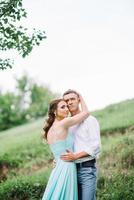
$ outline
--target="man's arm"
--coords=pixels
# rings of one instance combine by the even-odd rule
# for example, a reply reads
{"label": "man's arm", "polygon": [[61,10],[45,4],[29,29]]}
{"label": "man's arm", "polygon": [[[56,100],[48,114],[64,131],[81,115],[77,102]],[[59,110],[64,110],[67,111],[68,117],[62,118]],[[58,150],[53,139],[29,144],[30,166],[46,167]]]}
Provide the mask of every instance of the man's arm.
{"label": "man's arm", "polygon": [[83,151],[78,153],[74,153],[70,151],[66,151],[69,152],[61,156],[61,159],[67,161],[73,161],[83,157],[92,156],[90,157],[95,158],[100,154],[101,148],[100,131],[100,129],[99,124],[97,120],[95,119],[97,118],[92,117],[92,118],[89,122],[87,126],[89,133],[89,138],[87,138]]}
{"label": "man's arm", "polygon": [[92,118],[90,118],[90,120],[88,124],[87,124],[90,137],[86,139],[87,143],[86,142],[85,147],[84,151],[88,153],[88,155],[92,156],[94,158],[98,158],[96,157],[100,154],[101,150],[101,146],[100,131],[100,127],[98,122],[96,118],[92,116]]}
{"label": "man's arm", "polygon": [[74,153],[68,150],[67,149],[67,153],[62,155],[61,156],[60,158],[65,161],[74,161],[80,158],[89,156],[89,154],[87,152],[83,151],[78,153]]}

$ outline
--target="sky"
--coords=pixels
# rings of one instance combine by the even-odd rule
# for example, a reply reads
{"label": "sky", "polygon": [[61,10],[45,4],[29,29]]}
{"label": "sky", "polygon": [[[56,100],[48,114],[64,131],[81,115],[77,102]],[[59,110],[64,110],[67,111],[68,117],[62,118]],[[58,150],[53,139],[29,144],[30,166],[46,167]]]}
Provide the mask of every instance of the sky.
{"label": "sky", "polygon": [[52,91],[62,94],[66,89],[74,89],[80,92],[85,99],[89,109],[93,110],[102,108],[110,104],[133,98],[134,96],[134,42],[134,0],[128,0],[55,0],[23,0],[23,5],[28,14],[26,19],[23,19],[21,23],[22,24],[30,29],[33,28],[45,30],[47,38],[43,41],[41,45],[35,48],[29,56],[24,59],[19,56],[15,51],[6,53],[6,56],[14,57],[15,63],[14,68],[3,71],[0,71],[0,89],[4,91],[11,90],[12,92],[15,88],[15,76],[20,77],[25,73],[30,77],[34,78],[35,82],[48,86],[49,86]]}

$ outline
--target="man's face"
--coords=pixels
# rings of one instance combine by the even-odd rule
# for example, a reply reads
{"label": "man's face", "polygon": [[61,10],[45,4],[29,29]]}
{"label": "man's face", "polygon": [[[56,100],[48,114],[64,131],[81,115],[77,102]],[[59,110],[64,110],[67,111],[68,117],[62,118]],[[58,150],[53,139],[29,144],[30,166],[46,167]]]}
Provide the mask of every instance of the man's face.
{"label": "man's face", "polygon": [[63,96],[63,98],[66,102],[68,106],[70,112],[74,112],[78,110],[79,108],[79,96],[78,98],[77,94],[73,93],[69,93],[69,94]]}

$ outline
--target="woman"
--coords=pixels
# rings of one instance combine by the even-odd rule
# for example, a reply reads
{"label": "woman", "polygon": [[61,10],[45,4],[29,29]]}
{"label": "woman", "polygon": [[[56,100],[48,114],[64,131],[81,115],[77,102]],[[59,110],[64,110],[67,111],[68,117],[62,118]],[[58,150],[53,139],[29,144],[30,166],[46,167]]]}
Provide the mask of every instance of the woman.
{"label": "woman", "polygon": [[56,166],[53,170],[51,174],[44,194],[42,200],[76,200],[78,199],[77,188],[77,180],[76,167],[74,162],[66,162],[60,159],[60,156],[65,153],[67,149],[71,150],[72,152],[73,148],[73,138],[72,134],[68,132],[68,128],[76,124],[80,123],[89,116],[89,112],[85,103],[80,94],[79,98],[81,106],[81,112],[74,116],[70,117],[68,117],[69,113],[68,106],[67,108],[67,103],[62,99],[58,99],[51,102],[50,105],[48,115],[48,119],[44,128],[45,134],[44,132],[44,137],[46,138],[49,145],[50,145],[51,151],[52,151],[56,161]]}

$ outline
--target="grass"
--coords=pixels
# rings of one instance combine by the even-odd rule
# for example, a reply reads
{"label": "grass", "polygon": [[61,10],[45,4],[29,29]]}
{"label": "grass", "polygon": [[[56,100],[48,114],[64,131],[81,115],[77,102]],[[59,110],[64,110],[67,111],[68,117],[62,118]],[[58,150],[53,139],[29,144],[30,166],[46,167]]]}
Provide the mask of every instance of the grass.
{"label": "grass", "polygon": [[134,130],[133,132],[129,132],[125,134],[114,135],[114,136],[111,135],[107,137],[103,136],[102,139],[102,153],[100,158],[98,162],[99,170],[99,174],[97,192],[97,200],[125,200],[133,200],[134,198],[134,147],[133,149],[134,143]]}
{"label": "grass", "polygon": [[1,183],[0,190],[0,200],[12,199],[15,200],[26,200],[41,199],[43,191],[44,193],[45,187],[45,186],[47,183],[48,178],[50,174],[51,169],[49,167],[48,169],[44,171],[40,170],[41,171],[36,172],[32,175],[26,176],[23,175],[9,179],[2,184]]}
{"label": "grass", "polygon": [[93,115],[96,116],[99,121],[101,129],[102,134],[117,132],[125,132],[127,128],[133,126],[134,128],[134,99],[129,100],[125,101],[119,103],[110,105],[103,109],[95,112],[94,111]]}
{"label": "grass", "polygon": [[0,135],[1,146],[0,151],[0,164],[2,167],[2,164],[8,166],[9,168],[8,176],[12,175],[10,176],[16,175],[22,171],[26,174],[26,172],[32,172],[33,169],[35,169],[43,167],[48,163],[49,163],[52,158],[52,155],[49,149],[47,144],[43,142],[42,135],[41,135],[43,124],[43,120],[41,119],[35,122],[17,127],[18,128],[13,128],[10,130],[2,132]]}
{"label": "grass", "polygon": [[[43,142],[42,137],[42,131],[44,119],[39,119],[28,124],[22,125],[12,129],[0,132],[0,178],[2,181],[0,187],[0,199],[5,200],[4,198],[18,200],[36,200],[41,198],[51,170],[52,168],[52,161],[53,157],[46,142]],[[120,193],[126,195],[124,200],[131,200],[133,197],[130,185],[132,185],[133,168],[134,164],[134,152],[133,148],[134,144],[134,99],[111,105],[101,110],[94,112],[93,115],[96,116],[100,123],[102,144],[102,153],[98,163],[100,170],[98,185],[97,200],[122,200]],[[130,192],[130,198],[126,190],[123,190],[124,186]],[[25,191],[26,196],[22,196]],[[28,185],[28,188],[25,186]]]}
{"label": "grass", "polygon": [[31,144],[31,142],[35,141],[40,139],[41,141],[41,135],[43,124],[43,119],[40,119],[36,121],[25,125],[23,125],[10,129],[9,130],[0,132],[0,139],[1,143],[0,154],[10,151],[13,148],[17,148],[26,144]]}

